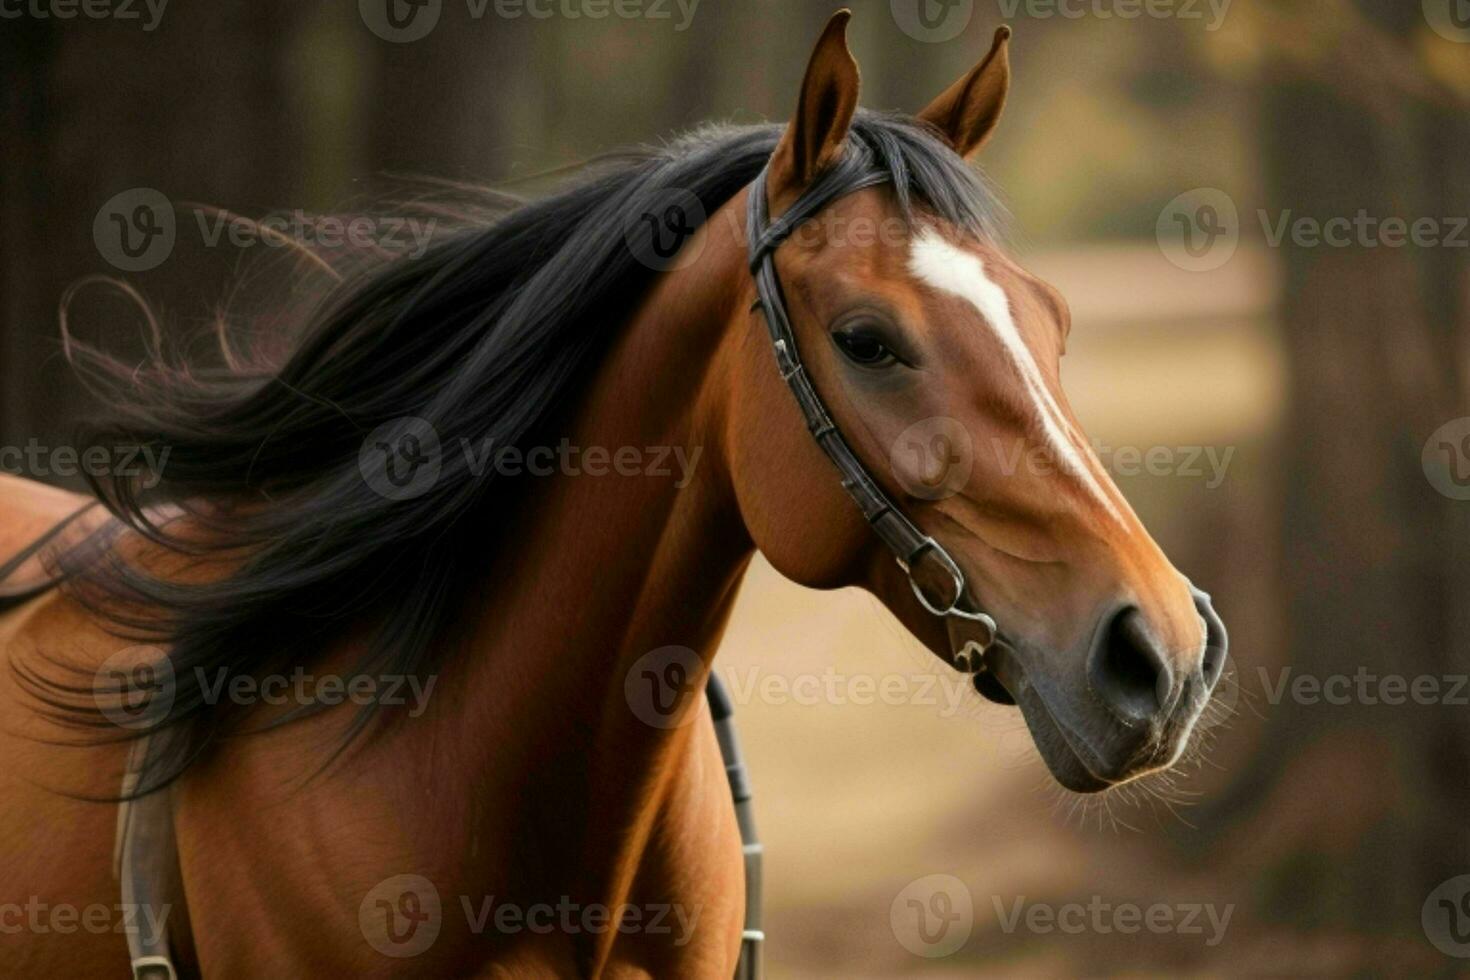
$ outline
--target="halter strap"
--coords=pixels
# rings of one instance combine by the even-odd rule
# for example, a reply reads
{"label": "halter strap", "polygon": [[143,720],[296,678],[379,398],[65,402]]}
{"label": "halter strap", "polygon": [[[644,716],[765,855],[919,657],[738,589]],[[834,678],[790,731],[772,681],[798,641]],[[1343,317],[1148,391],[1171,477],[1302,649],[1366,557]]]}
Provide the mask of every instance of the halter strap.
{"label": "halter strap", "polygon": [[[889,498],[847,445],[811,380],[801,359],[774,262],[775,249],[802,223],[818,213],[839,196],[890,181],[888,175],[875,170],[853,181],[835,169],[824,172],[778,219],[770,220],[766,189],[769,166],[759,174],[749,189],[747,212],[750,267],[759,298],[754,308],[762,311],[770,335],[779,372],[796,399],[810,433],[839,471],[842,485],[908,577],[915,596],[928,612],[939,617],[951,615],[984,625],[993,641],[997,631],[995,621],[985,613],[959,608],[968,599],[963,571],[943,546],[916,526]],[[937,562],[952,580],[954,593],[938,603],[928,596],[915,577],[916,566],[926,559]]]}

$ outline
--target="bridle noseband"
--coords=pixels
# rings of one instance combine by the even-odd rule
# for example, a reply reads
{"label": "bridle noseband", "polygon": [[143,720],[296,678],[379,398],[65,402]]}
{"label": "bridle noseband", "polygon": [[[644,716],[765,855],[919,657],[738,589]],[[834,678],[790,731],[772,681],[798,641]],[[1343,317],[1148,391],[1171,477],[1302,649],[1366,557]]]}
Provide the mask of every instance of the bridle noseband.
{"label": "bridle noseband", "polygon": [[[759,299],[753,308],[763,311],[780,373],[795,397],[811,434],[840,473],[842,486],[855,501],[875,534],[884,542],[906,574],[915,596],[926,610],[937,617],[953,616],[983,625],[988,634],[984,647],[993,642],[998,631],[994,619],[985,613],[960,607],[967,600],[965,575],[941,543],[918,528],[887,496],[848,446],[815,389],[801,359],[774,262],[774,252],[793,230],[840,196],[889,181],[888,175],[874,171],[853,180],[831,168],[814,180],[793,205],[773,221],[769,218],[766,190],[768,167],[749,187],[748,211],[749,263]],[[952,580],[953,592],[936,597],[928,594],[915,576],[915,569],[925,560],[937,562]],[[979,659],[970,657],[967,649],[956,656],[956,666],[971,673],[982,668]]]}

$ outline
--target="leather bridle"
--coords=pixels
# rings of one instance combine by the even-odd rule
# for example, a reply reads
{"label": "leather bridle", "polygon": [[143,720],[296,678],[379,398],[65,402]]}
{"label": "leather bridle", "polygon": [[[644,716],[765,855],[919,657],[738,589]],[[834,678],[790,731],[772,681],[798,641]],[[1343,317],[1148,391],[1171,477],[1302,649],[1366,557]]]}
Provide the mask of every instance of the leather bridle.
{"label": "leather bridle", "polygon": [[[747,209],[749,264],[759,297],[751,311],[762,310],[771,338],[779,373],[794,395],[811,434],[839,472],[842,485],[860,509],[875,534],[887,546],[906,575],[914,595],[928,612],[939,617],[954,616],[980,625],[987,632],[981,651],[995,641],[998,630],[994,618],[974,608],[962,570],[942,544],[922,531],[897,506],[870,475],[843,438],[803,365],[774,262],[775,249],[799,226],[840,196],[890,181],[890,176],[877,170],[853,179],[833,168],[818,176],[788,209],[772,221],[766,191],[768,167],[750,185]],[[931,596],[915,574],[923,561],[934,561],[949,577],[953,591]],[[963,651],[955,654],[955,667],[972,673],[981,669],[980,659],[968,656],[969,643]]]}

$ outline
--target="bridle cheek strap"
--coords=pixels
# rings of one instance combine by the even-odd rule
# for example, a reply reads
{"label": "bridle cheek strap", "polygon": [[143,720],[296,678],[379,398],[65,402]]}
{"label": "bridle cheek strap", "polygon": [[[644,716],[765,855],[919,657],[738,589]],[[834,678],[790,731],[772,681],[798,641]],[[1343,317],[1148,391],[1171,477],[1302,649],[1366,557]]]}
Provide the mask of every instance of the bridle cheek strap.
{"label": "bridle cheek strap", "polygon": [[[995,621],[985,613],[961,608],[967,597],[965,576],[955,561],[941,544],[918,528],[889,498],[849,448],[813,385],[801,359],[774,262],[774,252],[796,227],[822,210],[836,197],[888,181],[887,175],[874,172],[854,182],[830,170],[819,176],[791,207],[773,222],[769,217],[766,190],[767,170],[763,170],[749,188],[747,216],[750,266],[759,298],[755,305],[764,315],[780,375],[792,392],[814,439],[839,471],[843,487],[858,506],[875,534],[889,549],[908,578],[915,597],[934,616],[954,616],[981,624],[988,630],[987,646],[997,632]],[[934,562],[947,575],[951,589],[938,597],[928,594],[915,575],[924,561]]]}

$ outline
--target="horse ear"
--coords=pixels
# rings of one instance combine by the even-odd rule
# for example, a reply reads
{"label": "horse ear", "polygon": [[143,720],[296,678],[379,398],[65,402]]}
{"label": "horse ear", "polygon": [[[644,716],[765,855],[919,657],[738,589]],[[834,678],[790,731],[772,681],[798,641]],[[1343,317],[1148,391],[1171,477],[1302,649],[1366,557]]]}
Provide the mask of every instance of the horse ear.
{"label": "horse ear", "polygon": [[918,118],[933,125],[942,133],[961,156],[969,158],[976,154],[988,139],[1002,112],[1010,82],[1010,70],[1007,49],[1011,31],[1007,25],[997,29],[990,52],[969,72],[960,78],[919,114]]}
{"label": "horse ear", "polygon": [[773,214],[783,209],[777,203],[788,203],[801,193],[814,176],[840,158],[857,104],[860,82],[858,67],[846,44],[846,28],[851,16],[851,10],[842,9],[832,15],[816,45],[806,70],[796,111],[771,158],[767,187]]}

